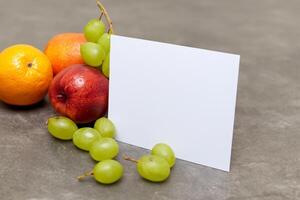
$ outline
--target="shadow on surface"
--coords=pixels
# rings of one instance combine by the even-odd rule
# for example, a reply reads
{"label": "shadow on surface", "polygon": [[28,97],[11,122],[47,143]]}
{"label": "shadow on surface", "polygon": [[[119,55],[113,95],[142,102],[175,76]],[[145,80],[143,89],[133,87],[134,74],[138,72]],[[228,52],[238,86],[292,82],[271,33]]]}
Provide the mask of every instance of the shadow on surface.
{"label": "shadow on surface", "polygon": [[0,107],[1,107],[8,110],[13,111],[33,111],[46,107],[48,103],[48,102],[44,99],[39,102],[35,104],[27,106],[22,106],[10,105],[3,102],[0,103]]}

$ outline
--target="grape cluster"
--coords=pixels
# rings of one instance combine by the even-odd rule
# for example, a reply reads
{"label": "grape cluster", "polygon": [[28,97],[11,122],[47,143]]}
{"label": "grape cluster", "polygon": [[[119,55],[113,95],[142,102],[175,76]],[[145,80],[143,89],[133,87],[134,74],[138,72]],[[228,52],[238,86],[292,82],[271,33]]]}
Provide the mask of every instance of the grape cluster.
{"label": "grape cluster", "polygon": [[109,184],[113,183],[117,181],[122,177],[123,173],[123,168],[121,164],[117,161],[112,159],[118,155],[119,151],[119,146],[115,140],[113,139],[115,135],[116,130],[114,124],[107,118],[103,117],[97,120],[94,125],[94,128],[88,127],[78,128],[74,122],[68,118],[61,116],[56,117],[48,118],[48,130],[51,135],[59,139],[66,140],[73,140],[73,144],[78,148],[85,151],[88,151],[93,159],[100,162],[96,164],[92,172],[86,175],[93,175],[96,180],[101,183],[105,184]]}
{"label": "grape cluster", "polygon": [[100,20],[98,19],[91,19],[85,26],[83,30],[87,42],[81,45],[80,48],[81,57],[87,65],[94,67],[101,68],[103,74],[108,78],[109,78],[109,70],[110,48],[110,36],[111,36],[110,32],[106,33],[106,27],[104,23]]}
{"label": "grape cluster", "polygon": [[127,160],[132,161],[137,163],[137,170],[140,176],[147,180],[154,182],[160,182],[164,181],[169,177],[171,169],[174,166],[176,159],[175,155],[172,149],[169,145],[163,143],[159,143],[154,146],[151,151],[151,154],[142,156],[139,160],[136,160],[130,157],[124,155],[124,159]]}
{"label": "grape cluster", "polygon": [[[95,180],[103,184],[111,184],[118,181],[123,175],[123,166],[117,161],[113,159],[119,154],[119,146],[115,139],[116,131],[115,127],[112,121],[105,117],[98,119],[95,123],[93,128],[89,127],[78,128],[76,124],[73,121],[66,117],[60,116],[49,118],[47,124],[49,133],[56,138],[63,140],[73,140],[73,144],[78,148],[85,151],[88,151],[92,159],[99,161],[94,167],[92,171],[78,177],[79,181],[88,176],[94,176]],[[136,160],[127,156],[123,156],[125,160],[129,160],[137,163],[137,170],[140,176],[147,180],[154,182],[161,182],[165,180],[169,177],[171,169],[174,165],[176,159],[173,150],[167,144],[159,143],[154,146],[151,151],[151,154],[142,156],[139,160]]]}

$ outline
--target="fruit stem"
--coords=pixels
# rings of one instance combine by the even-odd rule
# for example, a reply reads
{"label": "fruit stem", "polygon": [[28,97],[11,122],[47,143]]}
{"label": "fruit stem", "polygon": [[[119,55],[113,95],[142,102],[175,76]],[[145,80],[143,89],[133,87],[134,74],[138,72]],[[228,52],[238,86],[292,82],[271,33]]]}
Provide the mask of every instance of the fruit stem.
{"label": "fruit stem", "polygon": [[55,117],[59,117],[57,115],[53,115],[49,117],[45,123],[46,127],[48,125],[49,121],[50,118]]}
{"label": "fruit stem", "polygon": [[103,12],[101,12],[99,19],[100,20],[102,20],[103,14]]}
{"label": "fruit stem", "polygon": [[93,176],[93,171],[91,171],[84,173],[84,174],[77,177],[78,181],[81,181],[85,178],[89,176]]}
{"label": "fruit stem", "polygon": [[138,163],[138,160],[135,159],[125,155],[123,155],[123,159],[126,160],[133,162]]}
{"label": "fruit stem", "polygon": [[100,9],[101,15],[100,17],[102,18],[102,15],[104,15],[107,21],[109,26],[108,33],[113,34],[114,34],[113,26],[112,21],[109,15],[108,14],[108,13],[105,8],[103,4],[98,0],[96,0],[96,3],[99,9]]}

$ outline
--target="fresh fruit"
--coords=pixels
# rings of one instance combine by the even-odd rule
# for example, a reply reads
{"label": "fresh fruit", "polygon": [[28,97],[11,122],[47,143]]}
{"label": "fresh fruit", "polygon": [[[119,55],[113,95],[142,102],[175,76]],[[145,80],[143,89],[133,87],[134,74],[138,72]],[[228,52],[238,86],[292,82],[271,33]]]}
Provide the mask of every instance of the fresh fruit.
{"label": "fresh fruit", "polygon": [[165,180],[169,177],[170,172],[170,168],[168,162],[163,158],[159,156],[153,155],[145,155],[140,158],[137,163],[137,168],[138,172],[140,175],[141,176],[147,180],[154,182],[161,182]]}
{"label": "fresh fruit", "polygon": [[101,137],[100,133],[96,130],[92,128],[84,127],[86,128],[81,128],[76,131],[75,132],[73,135],[73,142],[75,146],[83,150],[88,151],[89,151],[93,143],[94,142],[99,139],[101,138]]}
{"label": "fresh fruit", "polygon": [[53,136],[59,139],[65,140],[69,140],[73,138],[73,135],[78,128],[76,124],[71,120],[68,118],[61,116],[57,116],[59,117],[53,117],[49,118],[47,123],[48,125],[48,130],[51,134]]}
{"label": "fresh fruit", "polygon": [[123,168],[121,164],[118,161],[114,160],[105,160],[96,164],[93,170],[93,173],[95,180],[103,184],[111,184],[117,181],[122,177],[123,173]]}
{"label": "fresh fruit", "polygon": [[110,55],[108,54],[104,60],[103,62],[102,69],[102,73],[108,78],[109,78],[110,72]]}
{"label": "fresh fruit", "polygon": [[98,67],[102,64],[104,59],[105,59],[105,52],[104,47],[98,44],[90,42],[88,42],[83,44],[82,44],[80,48],[81,55],[85,63],[89,65],[94,67]]}
{"label": "fresh fruit", "polygon": [[175,163],[176,158],[174,153],[172,149],[169,145],[162,143],[158,143],[160,144],[156,144],[152,149],[151,153],[152,155],[156,155],[164,158],[169,164],[171,169]]}
{"label": "fresh fruit", "polygon": [[160,182],[164,181],[169,177],[170,173],[170,167],[167,161],[163,158],[159,156],[153,155],[144,155],[138,160],[136,160],[132,158],[127,156],[123,156],[124,159],[127,160],[137,163],[137,170],[140,176],[147,180],[154,182]]}
{"label": "fresh fruit", "polygon": [[110,34],[106,33],[104,33],[99,39],[97,42],[99,44],[103,46],[105,50],[106,53],[108,54],[110,50]]}
{"label": "fresh fruit", "polygon": [[110,138],[101,138],[93,143],[90,149],[90,154],[93,159],[97,161],[100,161],[114,158],[115,157],[116,157],[119,151],[119,147],[117,143],[114,139]]}
{"label": "fresh fruit", "polygon": [[116,130],[114,124],[113,125],[112,121],[105,117],[103,117],[97,120],[96,121],[94,125],[94,128],[99,131],[102,137],[107,137],[114,138],[115,136]]}
{"label": "fresh fruit", "polygon": [[108,105],[108,81],[106,77],[98,70],[88,66],[84,65],[73,65],[63,70],[63,71],[56,75],[51,84],[49,90],[49,98],[52,105],[57,112],[61,114],[70,118],[77,123],[86,123],[91,122],[101,117],[106,113]]}
{"label": "fresh fruit", "polygon": [[50,83],[53,77],[52,69],[51,64],[49,60],[45,54],[36,48],[29,45],[18,44],[7,48],[2,51],[0,55],[0,99],[8,104],[21,106],[26,105],[31,105],[36,103],[43,99],[47,92]]}
{"label": "fresh fruit", "polygon": [[104,33],[106,29],[105,24],[101,21],[98,19],[93,19],[89,21],[84,28],[84,34],[87,41],[92,42],[97,42],[99,39]]}
{"label": "fresh fruit", "polygon": [[50,60],[52,64],[53,70],[54,75],[55,75],[62,70],[67,67],[74,64],[83,64],[84,62],[81,56],[80,51],[80,45],[86,42],[86,40],[83,34],[81,33],[63,33],[55,36],[51,39],[49,41],[46,48],[45,49],[45,53]]}

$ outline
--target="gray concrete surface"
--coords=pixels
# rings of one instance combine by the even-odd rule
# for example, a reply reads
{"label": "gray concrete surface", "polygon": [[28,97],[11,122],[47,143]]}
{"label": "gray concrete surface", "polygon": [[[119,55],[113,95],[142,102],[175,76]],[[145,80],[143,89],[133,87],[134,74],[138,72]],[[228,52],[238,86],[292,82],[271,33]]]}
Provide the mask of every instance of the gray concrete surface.
{"label": "gray concrete surface", "polygon": [[[47,101],[33,107],[25,109],[10,107],[0,103],[0,199],[51,200],[113,199],[164,200],[174,199],[234,200],[300,200],[300,73],[299,58],[300,54],[299,1],[265,0],[240,1],[236,0],[154,0],[103,0],[113,19],[118,34],[191,46],[241,54],[241,62],[233,146],[231,172],[227,173],[187,162],[178,161],[169,180],[162,184],[153,184],[140,179],[133,164],[122,161],[125,168],[124,178],[117,184],[110,186],[103,186],[90,179],[78,183],[74,177],[93,167],[94,163],[87,154],[76,149],[71,142],[63,142],[55,140],[47,133],[44,122],[53,112]],[[50,37],[57,33],[63,32],[80,31],[86,22],[98,14],[93,0],[18,0],[12,1],[0,0],[0,49],[16,43],[27,43],[43,48]],[[123,144],[120,151],[137,157],[145,153],[145,150]]]}

